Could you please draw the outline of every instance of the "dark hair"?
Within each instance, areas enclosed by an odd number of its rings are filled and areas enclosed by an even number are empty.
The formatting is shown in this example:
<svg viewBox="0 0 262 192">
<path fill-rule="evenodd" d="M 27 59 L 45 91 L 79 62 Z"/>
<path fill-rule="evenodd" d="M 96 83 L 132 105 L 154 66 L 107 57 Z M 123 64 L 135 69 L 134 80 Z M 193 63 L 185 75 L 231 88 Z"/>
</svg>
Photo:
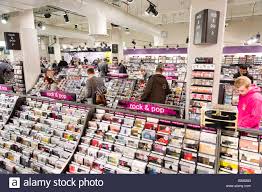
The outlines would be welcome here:
<svg viewBox="0 0 262 192">
<path fill-rule="evenodd" d="M 163 69 L 161 67 L 157 67 L 156 70 L 156 72 L 163 73 Z"/>
<path fill-rule="evenodd" d="M 88 68 L 87 71 L 88 74 L 95 74 L 94 68 Z"/>
<path fill-rule="evenodd" d="M 247 69 L 248 67 L 248 65 L 241 64 L 240 66 L 239 64 L 239 68 L 242 69 Z"/>
</svg>

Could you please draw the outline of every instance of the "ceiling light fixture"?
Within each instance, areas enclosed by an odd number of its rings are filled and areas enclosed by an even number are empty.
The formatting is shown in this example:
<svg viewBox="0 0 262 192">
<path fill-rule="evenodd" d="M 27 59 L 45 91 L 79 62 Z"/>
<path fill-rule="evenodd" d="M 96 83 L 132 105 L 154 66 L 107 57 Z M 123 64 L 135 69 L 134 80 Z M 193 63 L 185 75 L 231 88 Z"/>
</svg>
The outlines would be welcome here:
<svg viewBox="0 0 262 192">
<path fill-rule="evenodd" d="M 45 13 L 44 16 L 46 18 L 50 18 L 51 16 L 51 14 L 49 13 Z"/>
<path fill-rule="evenodd" d="M 4 14 L 3 16 L 2 14 L 1 20 L 2 25 L 3 24 L 7 24 L 8 22 L 8 15 Z"/>
<path fill-rule="evenodd" d="M 127 0 L 128 3 L 132 3 L 134 1 L 132 0 Z"/>
<path fill-rule="evenodd" d="M 64 17 L 65 23 L 69 23 L 69 18 L 66 12 L 64 15 Z"/>
<path fill-rule="evenodd" d="M 152 47 L 152 43 L 150 41 L 149 45 L 150 49 Z"/>
<path fill-rule="evenodd" d="M 146 46 L 144 46 L 144 49 L 146 49 Z"/>
<path fill-rule="evenodd" d="M 156 9 L 157 6 L 153 3 L 151 1 L 147 0 L 149 2 L 149 6 L 146 11 L 145 14 L 149 15 L 152 14 L 154 16 L 158 16 L 159 13 L 158 12 Z"/>
<path fill-rule="evenodd" d="M 134 39 L 132 42 L 133 45 L 136 45 L 136 43 Z"/>
<path fill-rule="evenodd" d="M 78 25 L 76 23 L 75 28 L 76 31 L 78 29 Z"/>
<path fill-rule="evenodd" d="M 41 22 L 40 21 L 37 25 L 41 30 L 45 30 L 46 28 L 46 26 Z"/>
<path fill-rule="evenodd" d="M 129 28 L 125 28 L 125 32 L 126 34 L 130 34 L 130 32 Z"/>
</svg>

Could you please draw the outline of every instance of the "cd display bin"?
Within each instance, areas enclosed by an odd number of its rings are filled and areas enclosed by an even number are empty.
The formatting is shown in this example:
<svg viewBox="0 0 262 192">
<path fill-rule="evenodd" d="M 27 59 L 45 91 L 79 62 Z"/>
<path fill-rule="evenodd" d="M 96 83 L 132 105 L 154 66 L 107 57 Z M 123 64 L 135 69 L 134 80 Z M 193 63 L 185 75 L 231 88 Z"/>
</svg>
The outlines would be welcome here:
<svg viewBox="0 0 262 192">
<path fill-rule="evenodd" d="M 129 174 L 252 174 L 261 174 L 262 151 L 261 132 L 247 129 L 228 129 L 216 127 L 210 128 L 192 121 L 129 111 L 63 101 L 59 101 L 28 96 L 20 97 L 13 103 L 15 103 L 11 113 L 0 131 L 0 173 L 67 173 L 102 174 L 106 173 Z"/>
<path fill-rule="evenodd" d="M 16 101 L 13 109 L 6 123 L 5 123 L 0 131 L 0 164 L 1 172 L 18 173 L 22 174 L 33 173 L 49 173 L 58 174 L 64 172 L 75 151 L 80 140 L 80 138 L 87 123 L 89 107 L 72 103 L 58 102 L 54 100 L 42 99 L 35 97 L 19 97 Z"/>
</svg>

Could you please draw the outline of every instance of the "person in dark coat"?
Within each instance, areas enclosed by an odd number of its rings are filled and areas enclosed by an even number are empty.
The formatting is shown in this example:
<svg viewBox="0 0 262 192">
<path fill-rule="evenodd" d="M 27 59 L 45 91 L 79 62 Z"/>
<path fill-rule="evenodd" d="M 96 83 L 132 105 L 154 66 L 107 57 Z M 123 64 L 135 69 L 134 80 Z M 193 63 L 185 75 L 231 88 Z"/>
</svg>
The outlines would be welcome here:
<svg viewBox="0 0 262 192">
<path fill-rule="evenodd" d="M 91 97 L 92 101 L 92 104 L 96 104 L 96 94 L 106 94 L 107 91 L 105 86 L 104 83 L 103 79 L 95 76 L 95 72 L 93 68 L 89 68 L 87 71 L 88 76 L 88 80 L 86 86 L 85 98 L 90 99 Z"/>
<path fill-rule="evenodd" d="M 88 60 L 85 56 L 84 58 L 84 64 L 87 65 L 88 64 Z"/>
<path fill-rule="evenodd" d="M 62 58 L 58 65 L 59 70 L 61 70 L 63 68 L 67 68 L 68 67 L 68 63 L 65 61 L 63 55 Z"/>
<path fill-rule="evenodd" d="M 1 62 L 0 60 L 0 84 L 5 84 L 5 74 L 11 72 L 13 70 L 11 65 L 5 62 Z"/>
<path fill-rule="evenodd" d="M 248 72 L 248 66 L 246 65 L 241 65 L 240 64 L 238 73 L 234 74 L 234 77 L 232 78 L 236 79 L 241 76 L 245 76 L 249 78 L 250 79 L 252 84 L 253 84 L 254 78 L 253 80 L 253 76 L 251 76 Z"/>
<path fill-rule="evenodd" d="M 119 64 L 119 73 L 126 74 L 127 74 L 127 70 L 124 64 L 123 65 L 123 61 L 122 60 Z"/>
<path fill-rule="evenodd" d="M 172 93 L 170 89 L 167 81 L 165 77 L 165 76 L 162 75 L 163 71 L 163 69 L 159 67 L 157 67 L 155 75 L 153 75 L 150 77 L 143 94 L 141 98 L 141 101 L 156 103 L 160 103 L 164 104 L 166 100 L 167 95 Z"/>
</svg>

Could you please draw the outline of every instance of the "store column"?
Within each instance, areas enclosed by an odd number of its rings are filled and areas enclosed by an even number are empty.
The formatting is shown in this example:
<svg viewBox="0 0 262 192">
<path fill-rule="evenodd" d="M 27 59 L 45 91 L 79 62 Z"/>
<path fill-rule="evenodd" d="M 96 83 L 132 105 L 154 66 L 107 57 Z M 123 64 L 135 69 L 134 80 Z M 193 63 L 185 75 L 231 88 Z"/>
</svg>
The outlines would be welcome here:
<svg viewBox="0 0 262 192">
<path fill-rule="evenodd" d="M 49 36 L 49 46 L 54 48 L 54 52 L 53 54 L 49 54 L 50 56 L 50 62 L 52 63 L 56 60 L 58 64 L 61 59 L 61 48 L 59 40 L 59 38 L 54 36 Z"/>
<path fill-rule="evenodd" d="M 35 28 L 33 10 L 25 10 L 27 11 L 19 12 L 18 16 L 14 18 L 12 25 L 17 26 L 19 26 L 19 28 L 21 47 L 22 51 L 14 51 L 14 56 L 16 59 L 14 60 L 22 60 L 23 62 L 24 74 L 25 81 L 26 91 L 28 91 L 33 87 L 36 82 L 41 71 L 40 68 L 40 62 L 39 49 L 38 44 L 37 31 Z"/>
<path fill-rule="evenodd" d="M 213 69 L 214 75 L 212 78 L 213 82 L 213 83 L 209 85 L 211 91 L 212 99 L 213 104 L 218 104 L 219 87 L 221 68 L 223 48 L 224 36 L 225 24 L 227 5 L 227 0 L 191 0 L 190 17 L 189 40 L 188 55 L 188 59 L 187 80 L 186 78 L 187 86 L 187 93 L 190 93 L 186 95 L 186 118 L 189 118 L 189 111 L 193 111 L 196 109 L 192 110 L 192 101 L 201 102 L 201 100 L 205 100 L 204 95 L 206 94 L 198 95 L 202 97 L 191 100 L 193 97 L 192 91 L 191 93 L 193 80 L 192 79 L 200 79 L 204 76 L 201 74 L 209 71 L 207 70 L 200 70 L 196 67 L 204 67 L 199 65 L 193 65 L 196 63 L 195 59 L 198 58 L 213 58 L 213 65 L 209 65 L 211 68 L 211 72 Z M 204 77 L 201 81 L 197 81 L 198 85 L 199 84 L 205 85 L 208 81 L 208 78 Z M 200 74 L 198 78 L 194 78 L 191 76 L 196 74 L 196 71 Z M 207 60 L 199 63 L 211 63 L 211 60 Z M 197 92 L 201 92 L 199 88 L 205 88 L 205 86 L 197 87 Z M 192 71 L 192 67 L 194 67 L 194 71 Z M 194 81 L 195 85 L 196 84 L 195 80 Z"/>
<path fill-rule="evenodd" d="M 111 40 L 112 46 L 112 57 L 118 57 L 119 62 L 120 61 L 124 59 L 123 50 L 122 32 L 122 30 L 118 28 L 114 28 L 113 26 L 112 31 L 112 36 L 111 34 L 112 38 Z M 116 52 L 114 49 L 117 47 L 117 48 Z M 116 46 L 116 47 L 113 47 L 113 45 Z"/>
</svg>

